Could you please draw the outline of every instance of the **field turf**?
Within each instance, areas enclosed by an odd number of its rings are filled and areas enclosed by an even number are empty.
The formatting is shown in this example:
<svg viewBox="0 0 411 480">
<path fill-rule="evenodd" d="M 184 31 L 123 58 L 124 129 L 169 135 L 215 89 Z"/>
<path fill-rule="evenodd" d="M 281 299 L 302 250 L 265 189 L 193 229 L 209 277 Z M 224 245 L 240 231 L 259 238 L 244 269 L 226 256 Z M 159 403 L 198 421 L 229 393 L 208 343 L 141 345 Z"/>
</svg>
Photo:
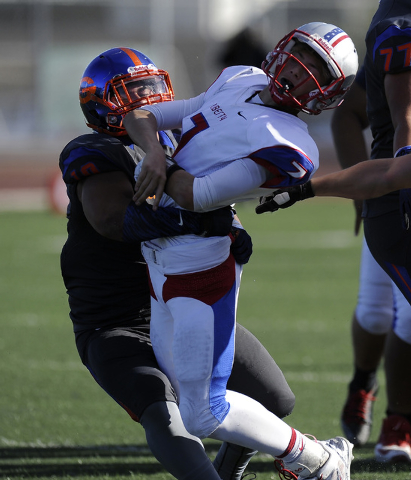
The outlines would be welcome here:
<svg viewBox="0 0 411 480">
<path fill-rule="evenodd" d="M 121 408 L 97 386 L 78 358 L 74 343 L 66 296 L 59 269 L 59 253 L 66 236 L 66 222 L 63 217 L 45 212 L 0 212 L 0 478 L 79 479 L 171 479 L 149 452 L 141 426 L 135 424 Z M 313 199 L 285 211 L 258 216 L 254 214 L 252 204 L 238 205 L 238 214 L 253 238 L 254 252 L 249 264 L 245 266 L 237 320 L 258 336 L 283 370 L 297 398 L 295 410 L 286 422 L 302 431 L 323 439 L 341 434 L 339 418 L 352 370 L 350 323 L 357 293 L 361 238 L 353 235 L 354 211 L 350 201 Z M 407 480 L 411 478 L 410 465 L 387 466 L 376 463 L 373 458 L 373 448 L 378 435 L 385 408 L 384 379 L 380 370 L 379 377 L 382 386 L 375 408 L 375 424 L 369 444 L 354 451 L 355 459 L 352 465 L 352 480 Z M 276 479 L 271 459 L 263 454 L 254 457 L 247 471 L 256 473 L 258 480 Z M 219 443 L 205 441 L 207 451 L 213 459 Z"/>
</svg>

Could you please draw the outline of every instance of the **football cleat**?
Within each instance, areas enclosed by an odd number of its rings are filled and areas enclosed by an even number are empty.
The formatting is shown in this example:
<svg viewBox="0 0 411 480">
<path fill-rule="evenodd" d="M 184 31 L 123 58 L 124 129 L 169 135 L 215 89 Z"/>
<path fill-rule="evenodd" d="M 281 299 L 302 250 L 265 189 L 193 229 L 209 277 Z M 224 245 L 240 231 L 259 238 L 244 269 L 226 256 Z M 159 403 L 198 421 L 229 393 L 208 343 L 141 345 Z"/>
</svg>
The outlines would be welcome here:
<svg viewBox="0 0 411 480">
<path fill-rule="evenodd" d="M 364 445 L 368 440 L 370 435 L 372 426 L 373 410 L 374 403 L 378 392 L 378 386 L 377 382 L 370 391 L 360 390 L 350 392 L 342 412 L 341 421 L 341 425 L 344 433 L 347 439 L 356 446 Z"/>
<path fill-rule="evenodd" d="M 305 480 L 350 480 L 350 467 L 353 457 L 352 452 L 353 444 L 344 438 L 342 437 L 336 437 L 329 440 L 319 442 L 330 455 L 328 459 L 324 464 L 315 474 L 309 477 L 304 477 Z M 303 477 L 298 477 L 298 480 L 303 480 Z"/>
<path fill-rule="evenodd" d="M 298 476 L 290 470 L 289 470 L 284 467 L 284 462 L 281 460 L 277 459 L 274 461 L 274 465 L 278 472 L 279 478 L 282 480 L 297 480 Z"/>
<path fill-rule="evenodd" d="M 389 462 L 393 463 L 400 462 L 411 462 L 411 425 L 404 417 L 397 415 L 393 415 L 386 418 L 383 422 L 382 430 L 374 451 L 377 462 Z"/>
<path fill-rule="evenodd" d="M 342 437 L 336 437 L 326 441 L 317 441 L 329 455 L 328 459 L 325 462 L 315 473 L 307 477 L 307 476 L 298 475 L 294 472 L 286 468 L 283 461 L 277 460 L 274 462 L 275 466 L 278 471 L 280 479 L 285 480 L 350 480 L 350 466 L 353 458 L 352 451 L 353 445 L 344 438 Z"/>
</svg>

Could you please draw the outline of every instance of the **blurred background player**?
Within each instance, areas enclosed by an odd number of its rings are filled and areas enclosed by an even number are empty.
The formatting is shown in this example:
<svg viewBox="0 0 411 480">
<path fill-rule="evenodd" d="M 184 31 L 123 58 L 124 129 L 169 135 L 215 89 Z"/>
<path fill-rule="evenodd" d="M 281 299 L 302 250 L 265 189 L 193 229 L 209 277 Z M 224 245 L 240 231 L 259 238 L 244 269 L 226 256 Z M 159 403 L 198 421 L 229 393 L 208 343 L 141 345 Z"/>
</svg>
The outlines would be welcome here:
<svg viewBox="0 0 411 480">
<path fill-rule="evenodd" d="M 383 355 L 386 336 L 391 329 L 395 331 L 411 324 L 411 307 L 396 285 L 374 259 L 364 238 L 362 249 L 358 301 L 353 315 L 351 332 L 354 358 L 354 374 L 349 386 L 349 393 L 341 417 L 342 428 L 347 438 L 356 446 L 364 445 L 368 440 L 371 433 L 373 406 L 378 390 L 377 371 Z M 368 152 L 364 131 L 369 125 L 366 108 L 365 72 L 363 66 L 357 74 L 355 82 L 346 96 L 342 105 L 334 111 L 332 121 L 332 132 L 339 162 L 343 168 L 347 168 L 367 158 Z M 354 201 L 355 215 L 355 234 L 358 234 L 361 225 L 362 201 Z M 388 381 L 387 385 L 394 392 L 399 385 Z M 391 397 L 391 391 L 387 389 L 387 398 Z"/>
<path fill-rule="evenodd" d="M 254 452 L 239 446 L 223 444 L 215 461 L 218 474 L 208 458 L 200 441 L 188 433 L 181 420 L 175 393 L 168 379 L 159 369 L 150 342 L 150 298 L 146 266 L 140 252 L 140 241 L 161 234 L 212 233 L 214 218 L 216 227 L 231 230 L 232 212 L 202 215 L 166 207 L 154 213 L 148 203 L 137 208 L 132 201 L 135 167 L 145 152 L 128 138 L 122 124 L 122 114 L 142 105 L 173 100 L 173 89 L 167 72 L 157 69 L 152 60 L 137 50 L 126 48 L 113 48 L 97 56 L 86 68 L 80 86 L 80 103 L 87 125 L 94 131 L 74 139 L 62 151 L 60 165 L 70 200 L 68 211 L 68 237 L 61 254 L 61 269 L 67 292 L 77 348 L 82 361 L 102 388 L 126 410 L 131 418 L 143 426 L 150 449 L 166 470 L 179 479 L 213 479 L 238 480 Z M 281 417 L 291 414 L 295 399 L 280 369 L 258 340 L 242 326 L 237 326 L 237 354 L 231 379 L 232 388 L 254 396 L 267 408 Z M 246 263 L 251 253 L 251 241 L 244 231 L 233 244 L 239 263 Z M 177 144 L 170 131 L 158 133 L 165 152 L 170 155 Z"/>
<path fill-rule="evenodd" d="M 338 105 L 354 79 L 358 66 L 357 53 L 349 36 L 336 26 L 314 21 L 291 32 L 268 54 L 262 70 L 247 66 L 226 68 L 206 92 L 188 100 L 158 104 L 135 110 L 126 116 L 124 122 L 130 136 L 145 148 L 146 156 L 142 168 L 136 170 L 137 179 L 135 200 L 139 203 L 155 193 L 154 205 L 158 204 L 167 178 L 167 192 L 184 208 L 203 211 L 258 197 L 268 188 L 306 183 L 318 167 L 318 149 L 308 133 L 306 124 L 297 118 L 299 112 L 316 113 Z M 230 256 L 226 239 L 203 239 L 185 236 L 171 239 L 160 238 L 142 243 L 142 251 L 148 265 L 152 289 L 151 339 L 157 360 L 179 392 L 181 414 L 187 429 L 201 438 L 209 437 L 244 445 L 270 454 L 284 463 L 285 468 L 296 478 L 350 478 L 351 444 L 339 437 L 323 442 L 313 442 L 264 409 L 256 401 L 226 389 L 233 352 L 233 333 L 241 271 Z M 156 131 L 182 126 L 182 137 L 173 158 L 177 163 L 166 168 L 164 155 L 158 143 Z M 181 173 L 187 182 L 187 189 L 181 190 Z"/>
</svg>

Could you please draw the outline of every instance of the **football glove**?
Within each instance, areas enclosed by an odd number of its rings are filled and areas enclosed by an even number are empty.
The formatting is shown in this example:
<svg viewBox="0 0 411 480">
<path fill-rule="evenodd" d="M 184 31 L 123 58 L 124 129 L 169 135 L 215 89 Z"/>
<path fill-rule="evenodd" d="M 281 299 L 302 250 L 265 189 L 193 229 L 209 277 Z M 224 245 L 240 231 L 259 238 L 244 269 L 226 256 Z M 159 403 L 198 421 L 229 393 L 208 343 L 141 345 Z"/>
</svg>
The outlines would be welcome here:
<svg viewBox="0 0 411 480">
<path fill-rule="evenodd" d="M 280 209 L 284 209 L 292 206 L 295 202 L 307 199 L 315 196 L 310 181 L 302 185 L 299 185 L 282 189 L 275 190 L 271 195 L 260 198 L 260 203 L 255 209 L 257 214 L 261 214 L 267 212 L 274 212 Z"/>
<path fill-rule="evenodd" d="M 252 246 L 253 248 L 252 240 L 250 236 L 244 229 L 233 227 L 230 235 L 234 241 L 231 245 L 231 252 L 236 262 L 241 265 L 247 264 L 252 254 Z"/>
</svg>

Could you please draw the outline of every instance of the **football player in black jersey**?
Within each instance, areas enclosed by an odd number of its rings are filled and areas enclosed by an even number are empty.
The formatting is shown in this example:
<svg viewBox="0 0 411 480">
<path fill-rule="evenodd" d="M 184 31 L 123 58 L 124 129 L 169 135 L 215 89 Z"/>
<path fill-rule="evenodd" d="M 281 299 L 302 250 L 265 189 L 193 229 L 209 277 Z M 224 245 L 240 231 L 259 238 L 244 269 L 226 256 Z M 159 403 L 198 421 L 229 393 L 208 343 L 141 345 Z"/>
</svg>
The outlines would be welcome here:
<svg viewBox="0 0 411 480">
<path fill-rule="evenodd" d="M 173 100 L 173 88 L 167 72 L 158 69 L 151 60 L 139 51 L 128 48 L 113 48 L 97 56 L 86 68 L 80 86 L 80 104 L 87 124 L 93 131 L 72 140 L 63 150 L 60 157 L 60 166 L 70 201 L 68 209 L 68 238 L 61 253 L 61 269 L 68 296 L 76 343 L 81 360 L 101 387 L 127 411 L 131 418 L 143 426 L 150 449 L 166 470 L 179 479 L 239 479 L 254 452 L 239 446 L 223 443 L 213 466 L 198 439 L 188 434 L 181 420 L 174 391 L 168 379 L 159 369 L 149 340 L 150 294 L 146 266 L 140 253 L 139 242 L 150 238 L 187 234 L 227 234 L 231 227 L 231 212 L 223 211 L 204 215 L 173 208 L 159 208 L 154 212 L 147 203 L 137 208 L 132 200 L 135 168 L 144 155 L 142 149 L 132 143 L 122 125 L 124 114 L 143 105 Z M 251 333 L 239 325 L 236 334 L 236 356 L 229 388 L 254 398 L 279 417 L 291 414 L 295 399 L 281 371 L 267 351 Z M 238 262 L 246 263 L 251 252 L 251 242 L 245 231 L 235 232 L 236 238 L 232 248 Z M 177 143 L 172 131 L 158 133 L 165 152 L 171 155 Z"/>
<path fill-rule="evenodd" d="M 289 207 L 296 201 L 315 196 L 336 196 L 355 199 L 365 199 L 363 215 L 364 219 L 364 234 L 371 252 L 379 264 L 390 276 L 411 305 L 411 231 L 410 227 L 411 207 L 411 24 L 411 0 L 380 0 L 379 7 L 372 20 L 366 36 L 367 51 L 364 64 L 366 77 L 367 113 L 373 137 L 371 159 L 342 171 L 314 179 L 303 187 L 277 193 L 257 207 L 257 213 Z M 387 414 L 375 450 L 376 459 L 382 462 L 411 461 L 411 323 L 399 332 L 390 331 L 386 339 L 384 351 L 388 398 Z"/>
</svg>

